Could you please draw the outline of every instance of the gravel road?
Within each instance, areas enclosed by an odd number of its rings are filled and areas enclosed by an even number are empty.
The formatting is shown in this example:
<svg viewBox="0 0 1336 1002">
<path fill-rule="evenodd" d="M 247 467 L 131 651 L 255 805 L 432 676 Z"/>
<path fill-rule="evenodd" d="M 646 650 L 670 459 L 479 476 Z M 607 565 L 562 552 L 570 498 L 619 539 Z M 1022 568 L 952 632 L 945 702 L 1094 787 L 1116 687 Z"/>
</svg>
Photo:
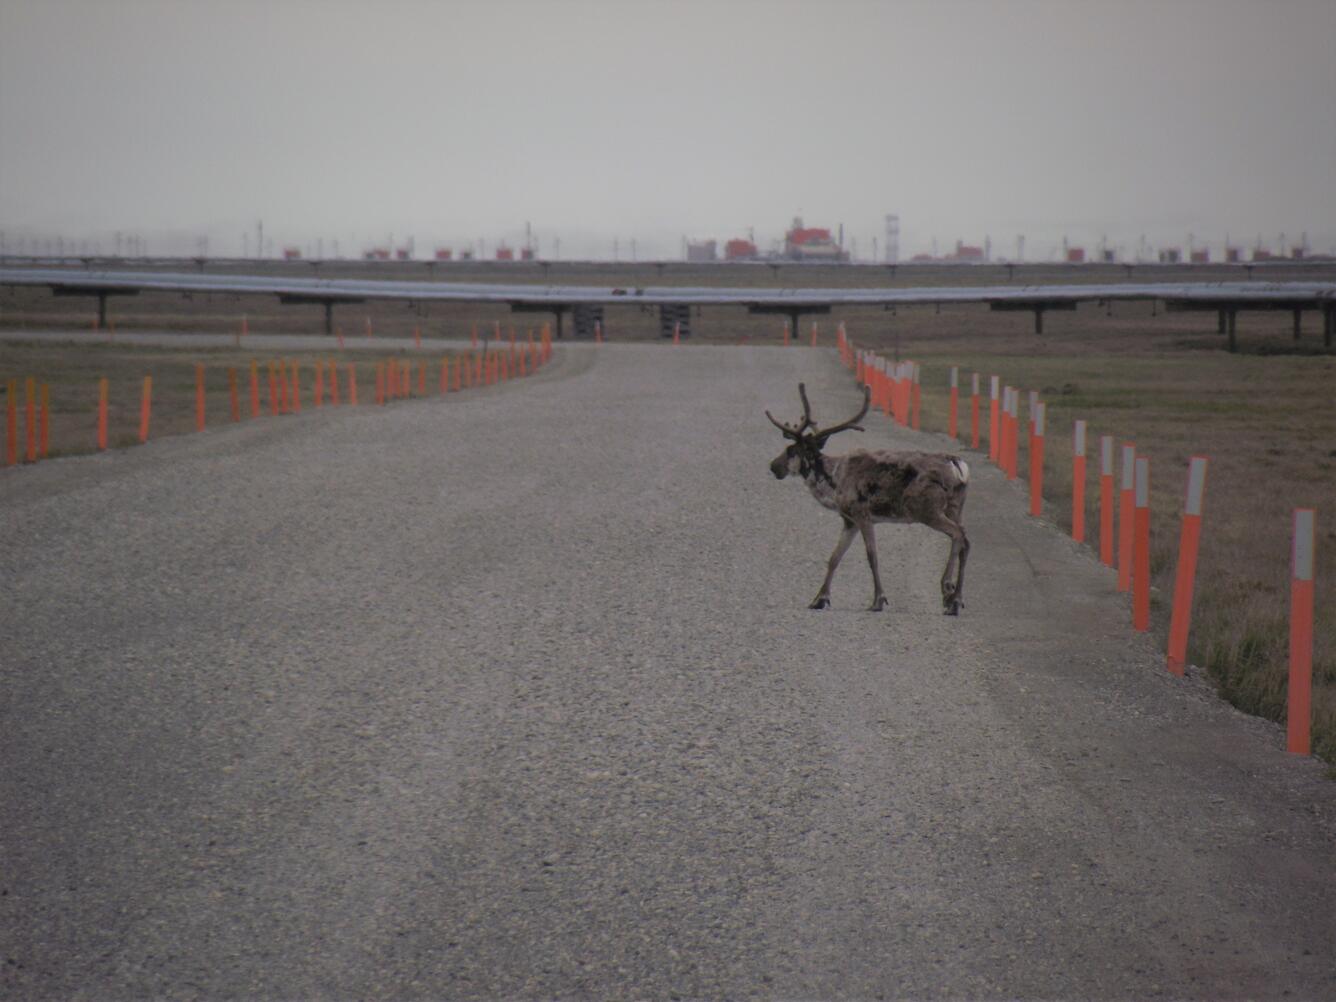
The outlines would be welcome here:
<svg viewBox="0 0 1336 1002">
<path fill-rule="evenodd" d="M 0 995 L 11 998 L 1181 998 L 1336 998 L 1336 790 L 1317 762 L 1284 754 L 1279 730 L 1218 703 L 1201 680 L 1167 677 L 1158 652 L 1132 631 L 1112 574 L 1042 521 L 1025 517 L 1022 491 L 976 460 L 965 518 L 973 543 L 962 616 L 942 617 L 937 585 L 948 542 L 925 528 L 882 526 L 879 550 L 891 608 L 870 614 L 871 578 L 856 546 L 835 580 L 833 610 L 808 611 L 840 524 L 798 485 L 767 472 L 783 443 L 761 412 L 793 419 L 805 378 L 820 421 L 847 418 L 859 396 L 830 350 L 608 345 L 565 347 L 538 377 L 455 398 L 263 421 L 0 474 L 0 804 Z M 876 420 L 831 447 L 947 445 Z"/>
</svg>

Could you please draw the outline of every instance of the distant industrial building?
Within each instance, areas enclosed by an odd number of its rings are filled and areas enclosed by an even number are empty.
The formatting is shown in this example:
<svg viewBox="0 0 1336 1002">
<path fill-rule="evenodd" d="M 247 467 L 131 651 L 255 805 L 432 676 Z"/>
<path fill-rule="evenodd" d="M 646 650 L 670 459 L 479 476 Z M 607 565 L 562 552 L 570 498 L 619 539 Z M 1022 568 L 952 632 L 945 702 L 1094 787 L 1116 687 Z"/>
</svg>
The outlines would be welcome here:
<svg viewBox="0 0 1336 1002">
<path fill-rule="evenodd" d="M 958 240 L 956 246 L 955 252 L 946 259 L 951 261 L 969 263 L 980 263 L 986 260 L 985 249 L 979 246 L 967 245 Z"/>
<path fill-rule="evenodd" d="M 756 245 L 751 239 L 735 238 L 729 240 L 725 245 L 725 260 L 733 261 L 755 260 L 759 258 L 758 250 Z"/>
<path fill-rule="evenodd" d="M 687 242 L 687 262 L 692 263 L 710 263 L 717 261 L 717 244 L 715 240 Z"/>
<path fill-rule="evenodd" d="M 795 217 L 792 226 L 785 236 L 784 256 L 793 260 L 834 262 L 847 260 L 848 256 L 843 249 L 833 238 L 829 229 L 804 227 L 802 217 Z"/>
</svg>

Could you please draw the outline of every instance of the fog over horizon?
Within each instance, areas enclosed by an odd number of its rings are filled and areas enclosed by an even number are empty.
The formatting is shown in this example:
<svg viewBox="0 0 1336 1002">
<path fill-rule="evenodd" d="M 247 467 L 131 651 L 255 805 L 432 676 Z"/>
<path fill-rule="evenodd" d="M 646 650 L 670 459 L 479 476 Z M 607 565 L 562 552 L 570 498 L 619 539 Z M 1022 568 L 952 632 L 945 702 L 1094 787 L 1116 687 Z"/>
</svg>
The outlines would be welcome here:
<svg viewBox="0 0 1336 1002">
<path fill-rule="evenodd" d="M 1027 260 L 1051 260 L 1065 239 L 1094 253 L 1104 239 L 1123 259 L 1192 241 L 1220 261 L 1226 239 L 1245 249 L 1306 243 L 1314 253 L 1336 253 L 1336 4 L 1329 0 L 1185 0 L 1102 2 L 701 2 L 334 0 L 241 0 L 224 5 L 183 0 L 0 0 L 0 251 L 255 255 L 263 223 L 264 253 L 358 257 L 369 247 L 412 246 L 418 259 L 443 246 L 491 257 L 499 243 L 523 247 L 529 223 L 540 258 L 680 259 L 685 240 L 754 236 L 762 253 L 773 248 L 793 219 L 838 231 L 858 259 L 885 258 L 884 216 L 900 216 L 899 259 L 989 242 L 994 258 L 1014 258 L 1021 235 Z"/>
</svg>

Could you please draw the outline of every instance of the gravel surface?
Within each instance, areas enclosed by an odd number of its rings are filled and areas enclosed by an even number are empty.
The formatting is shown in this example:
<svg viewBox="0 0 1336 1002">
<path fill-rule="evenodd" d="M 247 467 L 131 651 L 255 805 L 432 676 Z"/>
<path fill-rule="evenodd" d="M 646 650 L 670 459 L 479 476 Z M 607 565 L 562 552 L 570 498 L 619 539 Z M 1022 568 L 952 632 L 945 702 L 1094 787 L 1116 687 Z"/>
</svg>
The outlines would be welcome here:
<svg viewBox="0 0 1336 1002">
<path fill-rule="evenodd" d="M 961 617 L 942 617 L 937 585 L 948 541 L 923 527 L 880 527 L 887 612 L 866 613 L 872 581 L 856 545 L 835 580 L 832 611 L 808 611 L 840 524 L 793 481 L 775 482 L 767 467 L 784 443 L 761 412 L 793 419 L 805 378 L 820 422 L 848 417 L 859 395 L 830 350 L 606 345 L 565 347 L 541 375 L 486 392 L 354 412 L 329 409 L 0 473 L 0 804 L 0 995 L 15 998 L 1231 998 L 1336 996 L 1336 790 L 1314 760 L 1285 755 L 1279 730 L 1218 703 L 1200 678 L 1174 680 L 1130 620 L 1111 573 L 1026 509 L 1022 492 L 976 456 L 965 520 L 973 542 Z M 945 448 L 944 438 L 902 433 L 880 418 L 831 444 Z"/>
</svg>

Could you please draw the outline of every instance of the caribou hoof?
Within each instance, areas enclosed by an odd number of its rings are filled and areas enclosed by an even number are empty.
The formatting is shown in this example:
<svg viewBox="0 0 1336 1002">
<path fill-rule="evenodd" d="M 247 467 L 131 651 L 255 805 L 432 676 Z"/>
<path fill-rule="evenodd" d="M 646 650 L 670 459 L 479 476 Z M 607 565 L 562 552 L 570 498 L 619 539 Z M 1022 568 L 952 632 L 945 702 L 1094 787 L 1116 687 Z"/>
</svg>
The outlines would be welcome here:
<svg viewBox="0 0 1336 1002">
<path fill-rule="evenodd" d="M 819 610 L 828 608 L 830 605 L 829 597 L 824 595 L 820 595 L 809 604 L 809 609 Z"/>
<path fill-rule="evenodd" d="M 951 616 L 957 616 L 963 606 L 963 602 L 953 598 L 948 600 L 944 604 L 944 615 Z"/>
<path fill-rule="evenodd" d="M 878 612 L 884 610 L 888 604 L 887 598 L 883 595 L 874 598 L 874 599 L 868 611 Z"/>
</svg>

